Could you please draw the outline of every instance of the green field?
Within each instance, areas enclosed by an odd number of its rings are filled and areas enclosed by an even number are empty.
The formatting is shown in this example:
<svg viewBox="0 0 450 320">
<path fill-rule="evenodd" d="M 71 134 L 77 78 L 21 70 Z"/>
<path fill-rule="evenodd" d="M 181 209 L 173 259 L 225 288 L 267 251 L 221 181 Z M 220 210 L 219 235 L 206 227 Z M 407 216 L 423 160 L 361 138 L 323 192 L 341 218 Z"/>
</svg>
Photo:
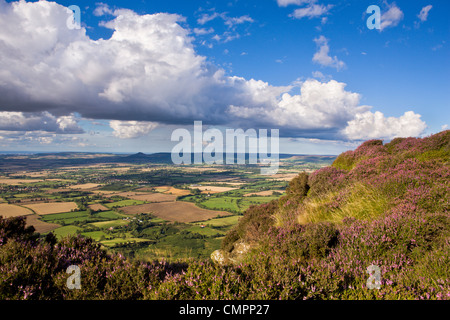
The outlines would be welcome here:
<svg viewBox="0 0 450 320">
<path fill-rule="evenodd" d="M 204 201 L 200 202 L 200 205 L 207 209 L 242 213 L 252 205 L 257 205 L 269 202 L 274 199 L 280 198 L 277 196 L 262 196 L 242 197 L 220 196 L 216 195 Z"/>
<path fill-rule="evenodd" d="M 118 208 L 123 207 L 137 205 L 144 204 L 145 202 L 146 201 L 138 200 L 123 200 L 119 201 L 111 203 L 104 203 L 103 205 L 106 207 L 111 208 L 109 209 L 116 207 Z"/>
<path fill-rule="evenodd" d="M 76 212 L 72 212 L 53 214 L 45 215 L 41 217 L 41 220 L 46 222 L 53 223 L 57 223 L 72 224 L 75 222 L 86 222 L 102 220 L 116 220 L 123 217 L 123 216 L 115 212 L 111 211 L 107 211 L 90 214 L 88 211 L 78 211 Z"/>
<path fill-rule="evenodd" d="M 214 236 L 218 234 L 220 235 L 224 235 L 226 232 L 216 229 L 208 227 L 202 227 L 195 225 L 184 230 L 194 233 L 197 233 L 201 235 L 210 236 Z"/>
<path fill-rule="evenodd" d="M 241 200 L 240 204 L 240 208 L 243 212 L 244 211 L 253 205 L 259 205 L 265 203 L 267 203 L 275 199 L 277 199 L 280 197 L 276 196 L 253 196 L 251 197 L 245 197 Z"/>
<path fill-rule="evenodd" d="M 107 229 L 112 227 L 113 228 L 126 225 L 130 222 L 129 221 L 120 219 L 116 220 L 108 221 L 104 221 L 91 223 L 89 224 L 93 226 L 102 229 Z"/>
<path fill-rule="evenodd" d="M 154 241 L 140 238 L 128 237 L 124 239 L 120 238 L 116 238 L 109 240 L 104 240 L 100 243 L 108 247 L 113 247 L 118 245 L 131 243 L 136 242 L 136 243 L 143 242 L 147 242 L 151 243 Z"/>
<path fill-rule="evenodd" d="M 201 203 L 205 208 L 213 210 L 236 211 L 240 211 L 240 208 L 237 202 L 238 202 L 238 198 L 228 197 L 229 196 L 225 196 L 221 197 L 215 197 L 202 202 Z"/>
<path fill-rule="evenodd" d="M 89 215 L 87 211 L 76 211 L 78 212 L 73 212 L 61 213 L 45 215 L 41 217 L 41 220 L 47 222 L 51 222 L 56 223 L 56 221 L 63 221 L 67 224 L 73 223 L 75 221 L 81 221 L 85 220 L 89 218 Z"/>
<path fill-rule="evenodd" d="M 58 238 L 61 238 L 69 235 L 73 235 L 77 233 L 78 230 L 82 230 L 82 228 L 72 225 L 68 225 L 70 226 L 64 226 L 56 229 L 52 231 Z"/>
<path fill-rule="evenodd" d="M 108 237 L 108 236 L 105 232 L 101 231 L 90 231 L 92 232 L 88 232 L 80 233 L 84 236 L 89 237 L 97 241 L 100 241 L 102 237 Z"/>
<path fill-rule="evenodd" d="M 100 218 L 112 220 L 120 219 L 124 216 L 113 211 L 102 211 L 104 212 L 100 212 L 93 214 L 94 217 L 98 217 Z"/>
<path fill-rule="evenodd" d="M 205 221 L 206 222 L 198 222 L 194 224 L 199 225 L 205 224 L 208 226 L 218 227 L 222 227 L 231 226 L 237 224 L 237 223 L 242 216 L 239 216 L 235 215 L 233 216 L 225 217 L 221 218 L 217 218 Z"/>
</svg>

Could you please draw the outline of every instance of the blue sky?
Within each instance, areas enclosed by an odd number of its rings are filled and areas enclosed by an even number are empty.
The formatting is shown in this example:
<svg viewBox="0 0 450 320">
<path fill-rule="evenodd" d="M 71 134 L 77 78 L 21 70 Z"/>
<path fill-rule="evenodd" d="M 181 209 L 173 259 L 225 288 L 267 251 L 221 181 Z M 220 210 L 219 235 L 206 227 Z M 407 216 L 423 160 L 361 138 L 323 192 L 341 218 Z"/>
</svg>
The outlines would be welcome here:
<svg viewBox="0 0 450 320">
<path fill-rule="evenodd" d="M 203 121 L 205 127 L 271 129 L 280 129 L 280 153 L 336 154 L 355 147 L 363 140 L 377 138 L 388 140 L 398 136 L 425 136 L 448 128 L 450 124 L 449 1 L 338 1 L 316 0 L 186 1 L 178 0 L 154 1 L 65 1 L 33 3 L 0 0 L 0 147 L 1 151 L 69 151 L 142 152 L 170 151 L 175 142 L 170 141 L 172 131 L 179 127 L 191 128 L 196 120 Z M 368 29 L 366 8 L 377 4 L 381 10 L 381 30 Z M 81 10 L 81 30 L 66 27 L 68 15 L 64 8 L 76 4 Z"/>
</svg>

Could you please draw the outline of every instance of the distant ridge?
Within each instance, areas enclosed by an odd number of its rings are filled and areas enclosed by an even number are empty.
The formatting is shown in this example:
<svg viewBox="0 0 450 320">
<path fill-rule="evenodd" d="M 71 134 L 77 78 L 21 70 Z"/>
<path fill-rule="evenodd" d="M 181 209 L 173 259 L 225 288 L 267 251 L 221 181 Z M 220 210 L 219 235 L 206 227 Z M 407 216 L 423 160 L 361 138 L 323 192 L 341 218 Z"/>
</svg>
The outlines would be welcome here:
<svg viewBox="0 0 450 320">
<path fill-rule="evenodd" d="M 47 153 L 19 154 L 0 154 L 0 170 L 9 166 L 22 167 L 29 169 L 38 168 L 45 168 L 78 165 L 88 165 L 102 163 L 107 163 L 152 164 L 162 164 L 173 165 L 172 157 L 170 152 L 164 152 L 149 154 L 141 152 L 134 154 L 93 153 L 87 152 L 62 152 L 60 153 Z M 337 156 L 327 155 L 306 155 L 284 154 L 279 154 L 279 159 L 290 160 L 288 159 L 309 161 L 322 160 L 334 160 Z M 191 163 L 194 164 L 195 154 L 191 154 Z M 244 156 L 248 164 L 249 155 L 247 152 Z M 234 162 L 237 163 L 238 154 L 234 154 Z M 224 156 L 224 164 L 225 162 L 225 153 Z"/>
</svg>

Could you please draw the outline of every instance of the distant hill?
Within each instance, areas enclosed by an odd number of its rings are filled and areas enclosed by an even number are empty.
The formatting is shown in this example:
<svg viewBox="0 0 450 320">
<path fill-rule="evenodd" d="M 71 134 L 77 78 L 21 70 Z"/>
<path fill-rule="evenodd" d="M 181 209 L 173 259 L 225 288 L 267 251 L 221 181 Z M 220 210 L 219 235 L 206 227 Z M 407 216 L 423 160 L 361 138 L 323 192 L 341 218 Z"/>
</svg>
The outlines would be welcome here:
<svg viewBox="0 0 450 320">
<path fill-rule="evenodd" d="M 70 152 L 62 152 L 60 153 L 40 153 L 15 155 L 7 154 L 0 155 L 0 169 L 11 166 L 15 168 L 22 167 L 31 169 L 47 168 L 80 165 L 89 165 L 103 163 L 107 163 L 152 164 L 162 164 L 173 165 L 171 153 L 167 152 L 148 154 L 140 152 L 131 155 L 125 154 Z M 332 160 L 336 157 L 334 156 L 279 154 L 279 159 L 289 160 L 290 159 L 302 159 L 306 161 Z M 244 155 L 247 164 L 249 159 L 249 153 Z M 234 154 L 234 162 L 237 163 L 238 154 Z M 194 154 L 191 154 L 191 163 L 194 163 Z M 224 153 L 223 158 L 225 164 L 226 157 Z"/>
</svg>

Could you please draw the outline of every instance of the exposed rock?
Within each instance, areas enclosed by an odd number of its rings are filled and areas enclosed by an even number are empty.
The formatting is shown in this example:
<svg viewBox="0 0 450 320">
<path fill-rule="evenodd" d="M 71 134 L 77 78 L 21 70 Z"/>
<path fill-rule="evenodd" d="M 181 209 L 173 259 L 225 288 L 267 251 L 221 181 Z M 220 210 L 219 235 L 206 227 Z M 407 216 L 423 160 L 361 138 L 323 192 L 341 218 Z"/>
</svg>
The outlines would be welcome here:
<svg viewBox="0 0 450 320">
<path fill-rule="evenodd" d="M 213 262 L 218 264 L 220 265 L 224 265 L 228 263 L 228 259 L 226 258 L 225 253 L 224 251 L 219 249 L 220 250 L 216 250 L 211 254 L 211 258 Z"/>
<path fill-rule="evenodd" d="M 233 249 L 230 253 L 224 251 L 220 249 L 213 252 L 211 256 L 212 261 L 220 265 L 230 264 L 238 264 L 244 259 L 246 254 L 253 247 L 249 244 L 241 240 L 234 244 Z"/>
</svg>

